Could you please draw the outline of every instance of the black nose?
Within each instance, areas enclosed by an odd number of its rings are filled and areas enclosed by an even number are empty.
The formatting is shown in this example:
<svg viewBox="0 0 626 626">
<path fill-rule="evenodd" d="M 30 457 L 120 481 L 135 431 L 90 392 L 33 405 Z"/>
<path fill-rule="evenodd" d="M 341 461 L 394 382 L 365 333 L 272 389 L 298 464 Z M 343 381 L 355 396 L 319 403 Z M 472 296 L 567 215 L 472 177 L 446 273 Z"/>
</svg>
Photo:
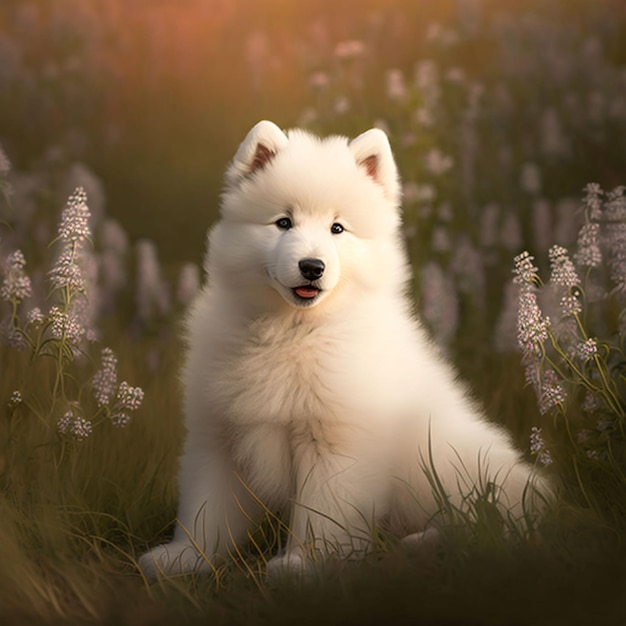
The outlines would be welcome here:
<svg viewBox="0 0 626 626">
<path fill-rule="evenodd" d="M 305 258 L 300 260 L 298 264 L 301 275 L 306 279 L 312 281 L 316 280 L 322 277 L 326 266 L 322 260 L 314 258 Z"/>
</svg>

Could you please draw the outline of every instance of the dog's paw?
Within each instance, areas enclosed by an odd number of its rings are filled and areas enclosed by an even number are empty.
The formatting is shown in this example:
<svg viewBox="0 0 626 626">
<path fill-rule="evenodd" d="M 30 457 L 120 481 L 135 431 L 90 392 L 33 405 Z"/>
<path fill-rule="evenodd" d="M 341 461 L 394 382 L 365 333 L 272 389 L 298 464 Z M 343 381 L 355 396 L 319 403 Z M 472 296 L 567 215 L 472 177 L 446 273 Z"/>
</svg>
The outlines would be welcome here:
<svg viewBox="0 0 626 626">
<path fill-rule="evenodd" d="M 401 544 L 411 552 L 422 553 L 434 551 L 441 541 L 441 532 L 436 528 L 432 526 L 423 531 L 407 535 L 401 540 Z"/>
<path fill-rule="evenodd" d="M 206 560 L 191 546 L 184 544 L 171 543 L 157 546 L 150 551 L 140 557 L 137 562 L 138 567 L 148 580 L 154 580 L 161 575 L 178 575 L 195 572 L 200 570 L 207 566 Z"/>
<path fill-rule="evenodd" d="M 273 557 L 267 564 L 267 577 L 272 580 L 287 576 L 292 577 L 301 577 L 307 574 L 310 569 L 310 565 L 304 555 L 298 552 L 291 551 L 284 554 Z"/>
</svg>

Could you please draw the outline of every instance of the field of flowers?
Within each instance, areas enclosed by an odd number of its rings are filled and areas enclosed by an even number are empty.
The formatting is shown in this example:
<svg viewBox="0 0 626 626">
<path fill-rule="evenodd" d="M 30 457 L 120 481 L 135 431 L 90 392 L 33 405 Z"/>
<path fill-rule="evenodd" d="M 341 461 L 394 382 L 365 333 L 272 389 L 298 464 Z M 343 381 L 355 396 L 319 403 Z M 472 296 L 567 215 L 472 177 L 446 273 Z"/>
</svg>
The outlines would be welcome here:
<svg viewBox="0 0 626 626">
<path fill-rule="evenodd" d="M 626 9 L 621 0 L 363 0 L 356 15 L 352 1 L 222 0 L 6 0 L 0 6 L 0 546 L 0 619 L 1 623 L 290 623 L 599 624 L 621 622 L 626 609 L 626 112 Z M 552 476 L 559 489 L 559 501 L 536 534 L 504 539 L 476 507 L 431 554 L 408 555 L 390 538 L 381 538 L 380 549 L 361 565 L 329 563 L 307 584 L 266 582 L 262 571 L 280 530 L 271 518 L 258 538 L 213 575 L 147 582 L 136 570 L 136 557 L 171 531 L 176 509 L 176 467 L 183 436 L 178 379 L 180 317 L 198 288 L 205 230 L 216 217 L 223 170 L 250 126 L 262 118 L 327 134 L 355 135 L 374 125 L 388 132 L 404 180 L 404 237 L 413 262 L 416 305 L 440 349 L 453 361 L 492 419 L 508 427 L 521 449 Z"/>
</svg>

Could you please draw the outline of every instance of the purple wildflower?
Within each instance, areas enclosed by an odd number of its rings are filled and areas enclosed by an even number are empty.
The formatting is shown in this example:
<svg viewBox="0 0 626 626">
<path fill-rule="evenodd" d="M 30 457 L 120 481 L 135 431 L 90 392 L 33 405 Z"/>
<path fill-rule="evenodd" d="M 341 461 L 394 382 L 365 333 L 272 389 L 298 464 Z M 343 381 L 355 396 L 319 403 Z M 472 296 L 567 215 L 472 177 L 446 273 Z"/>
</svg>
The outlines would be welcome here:
<svg viewBox="0 0 626 626">
<path fill-rule="evenodd" d="M 131 419 L 129 415 L 125 413 L 115 413 L 111 418 L 111 422 L 115 428 L 125 428 L 129 424 Z"/>
<path fill-rule="evenodd" d="M 60 434 L 79 441 L 84 440 L 90 436 L 92 432 L 92 426 L 91 422 L 79 416 L 74 415 L 73 411 L 69 410 L 57 421 L 57 428 Z"/>
<path fill-rule="evenodd" d="M 16 250 L 7 257 L 6 262 L 6 273 L 0 289 L 0 297 L 7 302 L 14 302 L 18 303 L 32 295 L 32 287 L 30 279 L 27 275 L 24 270 L 26 263 L 24 256 L 20 250 Z"/>
<path fill-rule="evenodd" d="M 602 203 L 601 196 L 603 195 L 603 191 L 598 183 L 588 183 L 583 190 L 585 194 L 583 200 L 583 202 L 590 219 L 596 221 L 602 218 Z"/>
<path fill-rule="evenodd" d="M 556 406 L 563 405 L 566 399 L 566 395 L 561 385 L 559 384 L 557 374 L 552 370 L 547 370 L 544 374 L 541 381 L 541 391 L 539 401 L 539 409 L 542 414 L 546 413 Z"/>
<path fill-rule="evenodd" d="M 82 271 L 77 262 L 77 256 L 72 247 L 66 247 L 59 256 L 54 267 L 48 274 L 54 287 L 59 288 L 67 287 L 74 290 L 80 291 L 84 291 L 85 287 L 85 282 Z"/>
<path fill-rule="evenodd" d="M 575 348 L 576 354 L 581 360 L 586 361 L 593 359 L 598 353 L 598 345 L 596 339 L 590 338 L 583 342 L 579 343 Z"/>
<path fill-rule="evenodd" d="M 50 311 L 50 318 L 51 322 L 50 331 L 53 338 L 59 340 L 65 339 L 76 344 L 81 339 L 85 332 L 85 330 L 77 316 L 71 313 L 65 313 L 60 308 L 55 306 Z"/>
<path fill-rule="evenodd" d="M 531 428 L 530 441 L 530 450 L 533 455 L 537 455 L 540 464 L 547 466 L 553 462 L 550 452 L 546 447 L 543 437 L 541 428 L 534 426 Z"/>
<path fill-rule="evenodd" d="M 113 351 L 109 347 L 104 347 L 101 352 L 102 368 L 93 376 L 92 383 L 95 398 L 97 403 L 100 407 L 108 405 L 116 393 L 117 387 L 117 359 Z"/>
</svg>

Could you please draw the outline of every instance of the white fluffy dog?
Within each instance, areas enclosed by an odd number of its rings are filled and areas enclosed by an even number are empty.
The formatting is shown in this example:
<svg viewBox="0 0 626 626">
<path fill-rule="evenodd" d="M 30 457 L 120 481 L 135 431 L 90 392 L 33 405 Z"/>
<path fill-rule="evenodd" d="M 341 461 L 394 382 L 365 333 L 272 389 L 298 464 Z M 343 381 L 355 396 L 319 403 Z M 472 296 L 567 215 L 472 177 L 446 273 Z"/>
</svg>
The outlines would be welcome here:
<svg viewBox="0 0 626 626">
<path fill-rule="evenodd" d="M 487 422 L 462 390 L 450 368 L 441 360 L 413 312 L 406 294 L 410 271 L 402 240 L 398 173 L 386 135 L 374 128 L 351 140 L 337 136 L 321 139 L 300 130 L 284 132 L 271 122 L 261 121 L 248 133 L 227 172 L 219 221 L 210 232 L 205 266 L 209 279 L 193 305 L 187 320 L 188 351 L 183 374 L 187 436 L 179 477 L 180 504 L 174 539 L 141 557 L 139 566 L 150 576 L 206 569 L 231 553 L 257 525 L 265 507 L 286 512 L 290 529 L 285 552 L 269 562 L 277 570 L 305 567 L 308 554 L 358 555 L 370 548 L 373 528 L 380 523 L 403 534 L 423 531 L 440 508 L 427 475 L 434 470 L 449 502 L 459 506 L 474 485 L 492 484 L 500 507 L 519 518 L 528 510 L 528 485 L 548 486 L 520 456 L 503 430 Z"/>
</svg>

